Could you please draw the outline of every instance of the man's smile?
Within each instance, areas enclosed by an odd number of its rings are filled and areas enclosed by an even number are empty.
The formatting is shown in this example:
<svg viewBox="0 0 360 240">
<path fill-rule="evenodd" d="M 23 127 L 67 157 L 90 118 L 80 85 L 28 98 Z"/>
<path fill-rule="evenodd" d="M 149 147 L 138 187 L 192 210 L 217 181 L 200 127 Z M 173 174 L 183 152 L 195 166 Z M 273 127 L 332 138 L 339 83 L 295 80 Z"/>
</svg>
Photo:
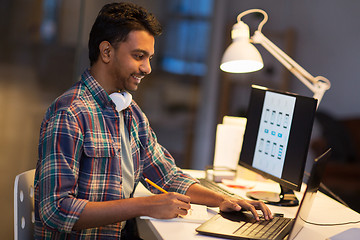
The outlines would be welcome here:
<svg viewBox="0 0 360 240">
<path fill-rule="evenodd" d="M 130 75 L 135 79 L 138 84 L 139 84 L 144 77 L 143 75 L 141 76 L 137 76 L 134 74 Z"/>
</svg>

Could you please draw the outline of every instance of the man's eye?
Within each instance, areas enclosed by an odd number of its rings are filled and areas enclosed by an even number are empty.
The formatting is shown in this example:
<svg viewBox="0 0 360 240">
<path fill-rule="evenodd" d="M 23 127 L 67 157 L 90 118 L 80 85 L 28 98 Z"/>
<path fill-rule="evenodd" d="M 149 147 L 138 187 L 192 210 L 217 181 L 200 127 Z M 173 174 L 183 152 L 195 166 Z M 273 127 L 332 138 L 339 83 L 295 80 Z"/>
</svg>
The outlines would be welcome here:
<svg viewBox="0 0 360 240">
<path fill-rule="evenodd" d="M 135 54 L 134 57 L 135 59 L 140 60 L 145 56 L 142 54 Z"/>
</svg>

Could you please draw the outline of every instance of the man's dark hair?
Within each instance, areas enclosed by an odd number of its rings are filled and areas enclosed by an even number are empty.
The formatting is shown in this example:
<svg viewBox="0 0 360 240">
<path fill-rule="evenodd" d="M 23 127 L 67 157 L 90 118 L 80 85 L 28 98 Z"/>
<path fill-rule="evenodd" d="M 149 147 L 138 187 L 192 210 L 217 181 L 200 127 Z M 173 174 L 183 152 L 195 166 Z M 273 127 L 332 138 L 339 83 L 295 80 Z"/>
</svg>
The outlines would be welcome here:
<svg viewBox="0 0 360 240">
<path fill-rule="evenodd" d="M 160 24 L 153 14 L 150 13 L 144 8 L 132 3 L 123 2 L 121 3 L 114 3 L 106 4 L 100 11 L 91 30 L 88 44 L 90 64 L 92 66 L 97 60 L 99 56 L 99 46 L 102 41 L 107 41 L 115 47 L 118 42 L 126 41 L 126 39 L 129 33 L 134 30 L 145 30 L 155 37 L 161 34 L 162 28 Z"/>
</svg>

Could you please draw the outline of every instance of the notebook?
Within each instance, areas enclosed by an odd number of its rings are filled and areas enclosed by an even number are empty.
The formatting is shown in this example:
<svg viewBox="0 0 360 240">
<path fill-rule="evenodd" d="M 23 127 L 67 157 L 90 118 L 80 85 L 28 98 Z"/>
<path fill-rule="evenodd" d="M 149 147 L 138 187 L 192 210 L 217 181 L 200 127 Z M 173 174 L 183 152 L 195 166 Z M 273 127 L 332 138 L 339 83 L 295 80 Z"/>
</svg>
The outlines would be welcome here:
<svg viewBox="0 0 360 240">
<path fill-rule="evenodd" d="M 273 239 L 275 240 L 282 239 L 287 236 L 289 240 L 293 240 L 303 227 L 308 216 L 314 199 L 318 190 L 325 167 L 325 163 L 330 154 L 331 148 L 322 155 L 315 159 L 303 198 L 302 199 L 295 218 L 275 217 L 270 221 L 262 220 L 256 221 L 250 212 L 243 211 L 237 212 L 221 212 L 199 226 L 196 230 L 198 233 L 211 236 L 224 237 L 235 239 L 264 239 L 268 240 Z"/>
<path fill-rule="evenodd" d="M 183 222 L 198 223 L 202 223 L 209 219 L 212 216 L 209 214 L 209 210 L 211 212 L 215 212 L 215 209 L 208 209 L 205 205 L 191 204 L 191 208 L 186 215 L 183 216 L 181 215 L 175 218 L 167 219 L 158 219 L 147 216 L 140 216 L 140 219 L 149 219 L 159 221 L 172 222 L 170 221 Z"/>
</svg>

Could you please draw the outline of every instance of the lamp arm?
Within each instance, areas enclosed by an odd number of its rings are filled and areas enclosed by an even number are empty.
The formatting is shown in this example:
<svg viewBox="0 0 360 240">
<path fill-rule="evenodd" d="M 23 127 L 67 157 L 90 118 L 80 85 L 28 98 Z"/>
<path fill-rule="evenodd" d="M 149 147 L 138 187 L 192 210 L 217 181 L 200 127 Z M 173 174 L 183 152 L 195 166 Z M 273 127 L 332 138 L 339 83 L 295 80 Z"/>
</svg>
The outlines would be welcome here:
<svg viewBox="0 0 360 240">
<path fill-rule="evenodd" d="M 268 51 L 282 64 L 292 73 L 305 85 L 314 93 L 314 98 L 318 99 L 318 104 L 319 104 L 325 92 L 325 91 L 329 89 L 331 85 L 329 80 L 322 76 L 314 77 L 303 68 L 273 43 L 267 38 L 257 29 L 252 37 L 253 44 L 254 43 L 260 44 Z"/>
<path fill-rule="evenodd" d="M 254 13 L 261 13 L 263 15 L 263 19 L 260 23 L 258 27 L 258 31 L 260 31 L 261 33 L 262 28 L 267 21 L 268 19 L 268 15 L 264 10 L 260 9 L 250 9 L 241 13 L 237 16 L 237 21 L 240 22 L 242 17 L 243 17 L 249 14 Z"/>
</svg>

